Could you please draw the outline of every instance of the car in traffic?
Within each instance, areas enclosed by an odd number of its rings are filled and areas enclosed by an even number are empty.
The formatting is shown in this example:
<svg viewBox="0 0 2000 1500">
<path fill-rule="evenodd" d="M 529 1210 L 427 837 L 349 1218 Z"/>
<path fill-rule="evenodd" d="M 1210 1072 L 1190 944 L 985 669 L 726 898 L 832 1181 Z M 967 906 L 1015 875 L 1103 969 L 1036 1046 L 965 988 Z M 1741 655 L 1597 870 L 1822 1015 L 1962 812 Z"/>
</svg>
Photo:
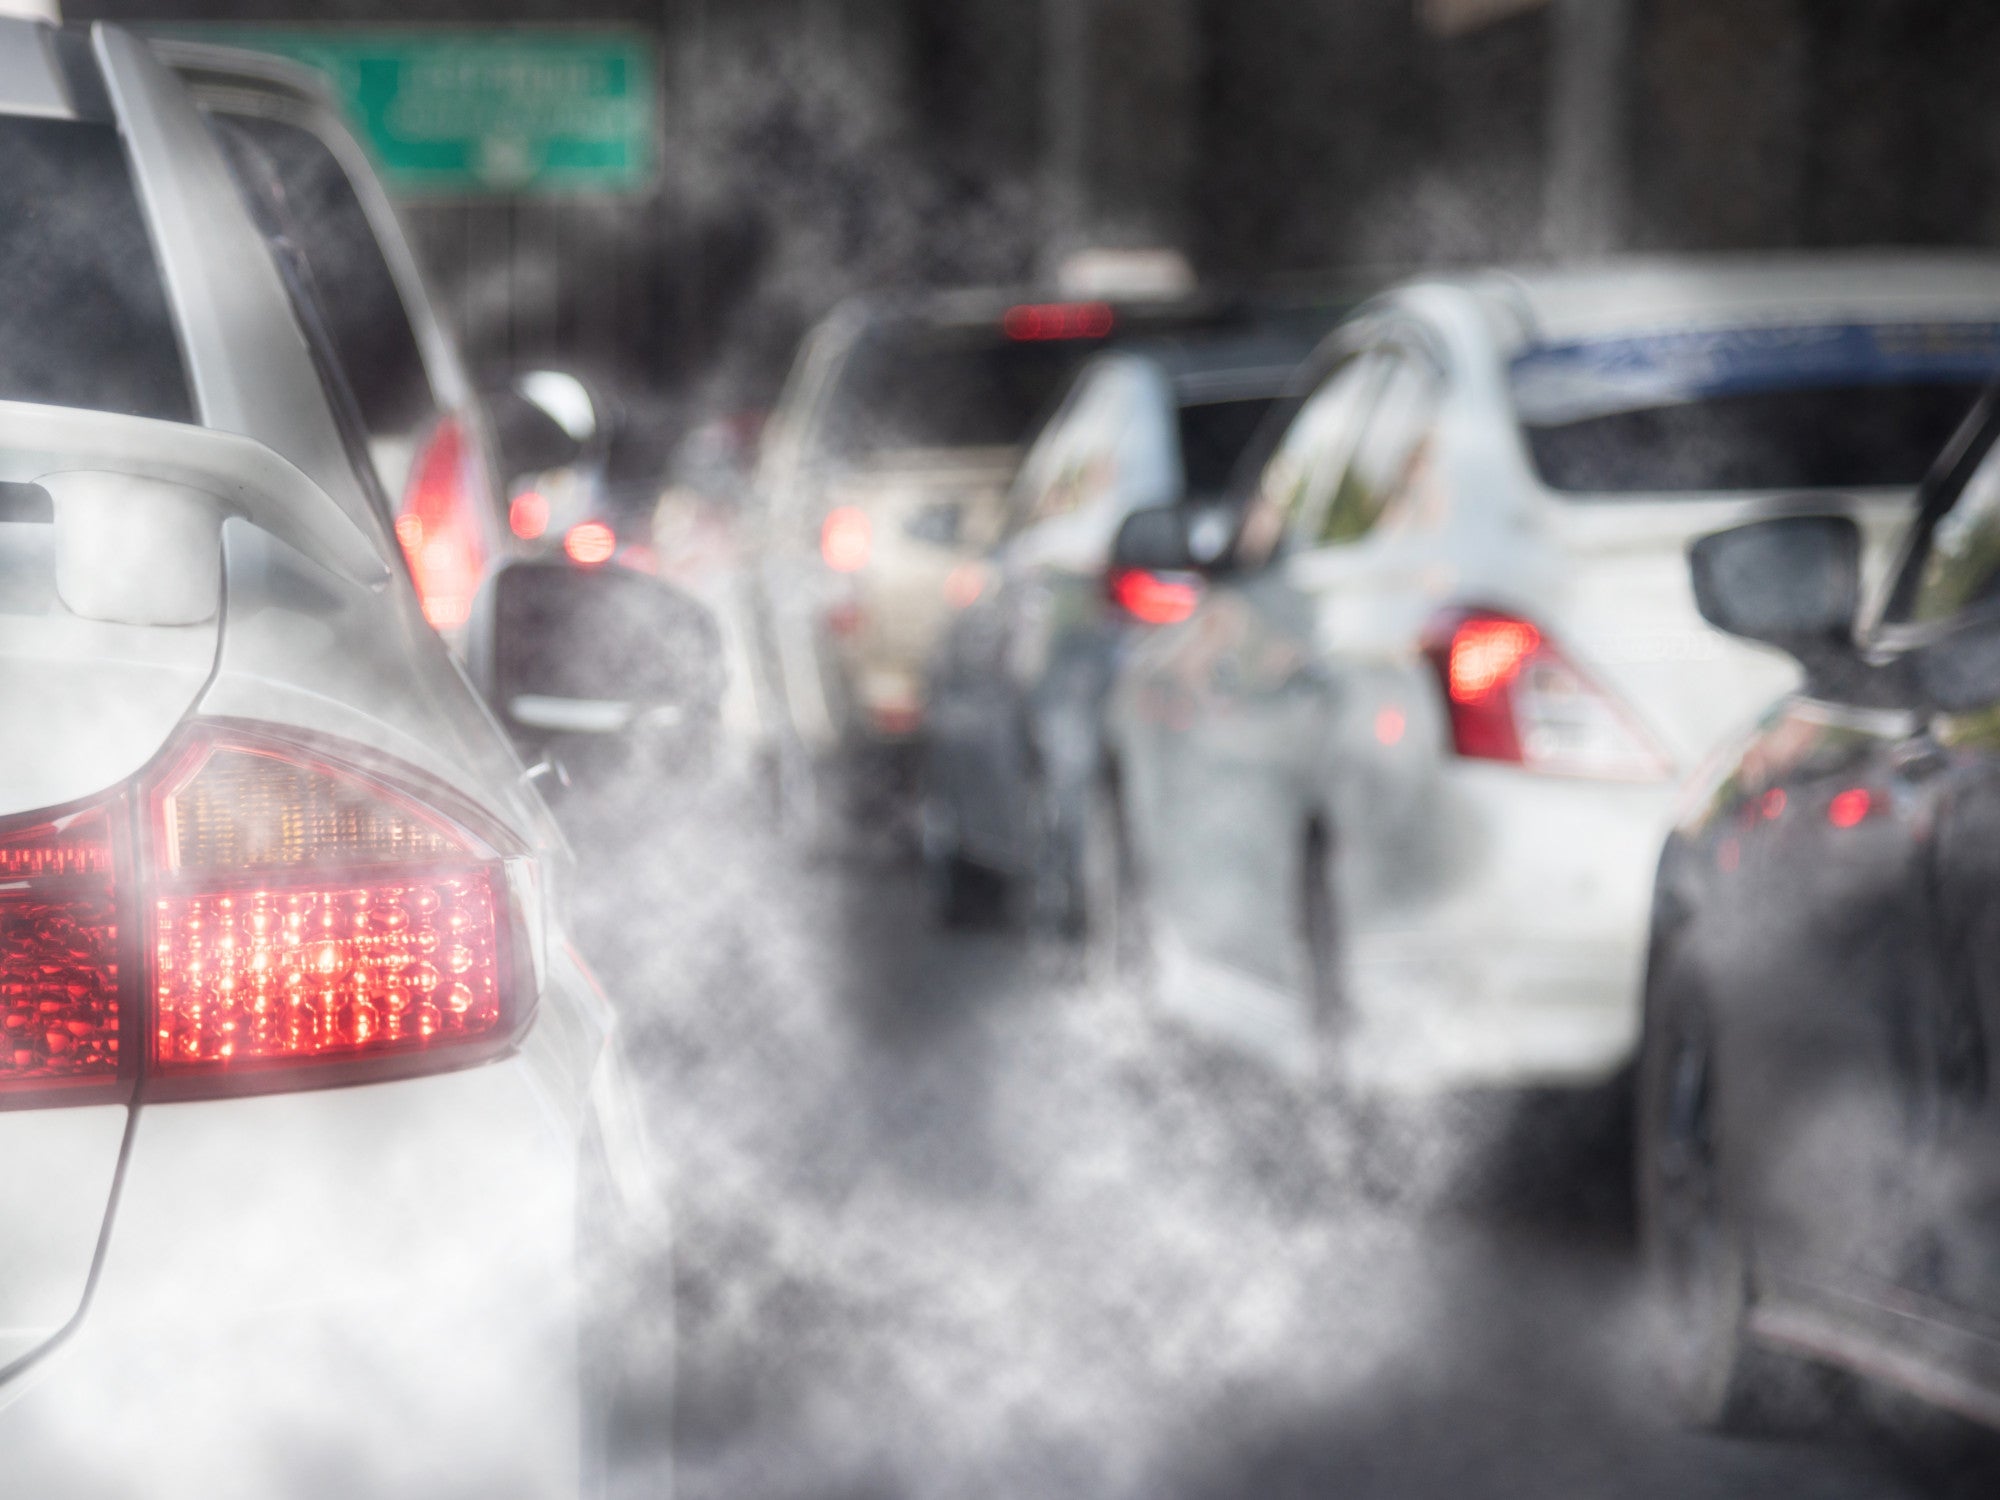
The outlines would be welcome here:
<svg viewBox="0 0 2000 1500">
<path fill-rule="evenodd" d="M 982 290 L 857 299 L 838 308 L 808 335 L 764 433 L 746 521 L 748 638 L 757 692 L 759 754 L 774 782 L 779 807 L 802 826 L 834 829 L 858 816 L 904 817 L 911 802 L 928 714 L 924 676 L 954 610 L 948 585 L 999 540 L 1011 484 L 1026 445 L 1082 362 L 1114 344 L 1239 318 L 1232 296 L 1046 302 Z M 1311 291 L 1285 299 L 1294 317 L 1319 309 L 1328 327 L 1348 300 Z"/>
<path fill-rule="evenodd" d="M 1000 539 L 986 557 L 948 573 L 942 591 L 956 607 L 928 678 L 921 835 L 940 914 L 947 923 L 991 919 L 1018 902 L 1042 927 L 1075 936 L 1083 930 L 1087 860 L 1105 849 L 1089 841 L 1090 789 L 1102 778 L 1102 711 L 1117 661 L 1136 632 L 1184 618 L 1193 609 L 1200 579 L 1193 572 L 1108 571 L 1113 540 L 1127 515 L 1155 507 L 1221 508 L 1204 522 L 1223 539 L 1236 530 L 1224 499 L 1234 467 L 1287 391 L 1318 330 L 1274 327 L 1234 334 L 1218 332 L 1101 354 L 1085 365 L 1020 464 Z"/>
<path fill-rule="evenodd" d="M 315 291 L 329 342 L 345 369 L 379 482 L 394 503 L 397 531 L 428 619 L 461 653 L 467 649 L 479 591 L 498 570 L 520 557 L 566 555 L 580 566 L 600 566 L 630 547 L 607 496 L 615 408 L 602 389 L 570 372 L 548 369 L 474 378 L 443 319 L 397 214 L 318 72 L 285 58 L 181 36 L 158 36 L 149 44 L 183 79 L 223 144 L 233 173 L 259 177 L 287 252 Z"/>
<path fill-rule="evenodd" d="M 1156 997 L 1169 1012 L 1284 1064 L 1372 1090 L 1419 1093 L 1475 1086 L 1594 1087 L 1614 1080 L 1635 1055 L 1650 873 L 1683 775 L 1792 682 L 1788 664 L 1715 633 L 1697 614 L 1681 555 L 1686 543 L 1780 494 L 1836 495 L 1860 524 L 1871 571 L 1928 463 L 2000 362 L 2000 264 L 1975 256 L 1860 255 L 1643 262 L 1418 280 L 1387 293 L 1331 337 L 1291 424 L 1254 477 L 1240 532 L 1188 620 L 1140 641 L 1114 687 L 1105 798 L 1128 878 L 1105 888 L 1144 931 Z M 1185 538 L 1135 518 L 1113 566 L 1191 566 Z"/>
<path fill-rule="evenodd" d="M 1864 591 L 1852 520 L 1801 504 L 1697 541 L 1690 552 L 1695 599 L 1716 628 L 1786 653 L 1803 681 L 1689 788 L 1684 811 L 1659 860 L 1650 932 L 1640 1079 L 1638 1185 L 1643 1240 L 1662 1300 L 1662 1346 L 1684 1414 L 1707 1426 L 1752 1428 L 1793 1412 L 1811 1364 L 1838 1367 L 2000 1427 L 2000 1379 L 1992 1333 L 2000 1307 L 2000 1092 L 1993 1077 L 2000 1012 L 2000 843 L 2000 393 L 1991 394 L 1943 454 L 1901 543 L 1888 586 Z"/>
<path fill-rule="evenodd" d="M 664 1245 L 614 1009 L 574 951 L 565 921 L 570 855 L 521 760 L 438 633 L 396 535 L 397 511 L 324 295 L 286 233 L 283 196 L 142 40 L 116 27 L 67 28 L 0 20 L 0 261 L 9 291 L 0 340 L 0 682 L 13 709 L 0 750 L 0 1130 L 11 1165 L 0 1191 L 0 1440 L 8 1495 L 419 1493 L 449 1484 L 492 1495 L 578 1495 L 589 1473 L 582 1258 L 594 1247 Z M 516 562 L 487 581 L 494 672 L 515 691 L 585 698 L 547 648 L 547 625 L 586 620 L 593 653 L 621 659 L 628 711 L 652 707 L 649 664 L 676 646 L 673 614 L 637 576 Z"/>
</svg>

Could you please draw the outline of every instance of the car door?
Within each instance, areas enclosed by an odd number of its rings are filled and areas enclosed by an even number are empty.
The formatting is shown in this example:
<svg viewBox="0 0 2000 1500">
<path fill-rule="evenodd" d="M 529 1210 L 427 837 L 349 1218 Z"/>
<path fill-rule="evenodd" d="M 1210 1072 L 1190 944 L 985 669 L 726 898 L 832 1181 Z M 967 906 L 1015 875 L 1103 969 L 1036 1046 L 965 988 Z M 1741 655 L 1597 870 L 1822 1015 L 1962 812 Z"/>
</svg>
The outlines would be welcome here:
<svg viewBox="0 0 2000 1500">
<path fill-rule="evenodd" d="M 1342 361 L 1307 398 L 1258 474 L 1230 570 L 1185 625 L 1173 631 L 1150 661 L 1150 688 L 1158 762 L 1147 869 L 1165 956 L 1217 967 L 1249 986 L 1237 1008 L 1256 1009 L 1269 1003 L 1271 988 L 1290 982 L 1290 925 L 1299 904 L 1288 880 L 1300 827 L 1296 770 L 1302 720 L 1309 715 L 1311 606 L 1286 562 L 1312 546 L 1325 528 L 1356 524 L 1336 502 L 1358 443 L 1390 373 L 1390 360 L 1371 350 Z"/>
<path fill-rule="evenodd" d="M 1919 890 L 1926 963 L 1905 988 L 1920 1007 L 1913 1016 L 1922 1089 L 1914 1101 L 1923 1199 L 1917 1240 L 1908 1258 L 1905 1287 L 1991 1329 L 2000 1318 L 2000 1081 L 1994 1077 L 2000 1022 L 2000 704 L 1969 712 L 1942 714 L 1887 754 L 1921 789 L 1919 834 L 1929 834 Z M 1938 521 L 1909 565 L 1907 629 L 1919 643 L 1943 631 L 2000 629 L 2000 448 L 1995 448 L 1972 471 L 1955 504 Z"/>
</svg>

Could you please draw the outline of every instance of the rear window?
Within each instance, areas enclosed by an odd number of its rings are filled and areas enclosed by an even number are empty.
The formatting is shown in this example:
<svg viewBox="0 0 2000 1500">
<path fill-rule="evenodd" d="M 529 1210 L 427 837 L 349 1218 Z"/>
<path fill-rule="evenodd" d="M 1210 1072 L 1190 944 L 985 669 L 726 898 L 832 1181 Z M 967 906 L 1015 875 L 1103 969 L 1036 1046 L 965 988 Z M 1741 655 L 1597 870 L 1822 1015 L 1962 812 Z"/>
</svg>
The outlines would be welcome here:
<svg viewBox="0 0 2000 1500">
<path fill-rule="evenodd" d="M 1183 405 L 1178 411 L 1178 429 L 1186 493 L 1195 499 L 1225 490 L 1238 462 L 1276 401 L 1273 397 L 1222 400 Z"/>
<path fill-rule="evenodd" d="M 285 230 L 308 270 L 327 333 L 371 436 L 407 436 L 425 426 L 436 413 L 416 336 L 387 259 L 350 179 L 327 144 L 308 129 L 284 121 L 251 115 L 230 115 L 229 127 L 255 143 L 275 180 Z"/>
<path fill-rule="evenodd" d="M 998 331 L 900 330 L 864 336 L 837 372 L 815 445 L 818 458 L 864 463 L 877 455 L 900 450 L 1020 445 L 1073 372 L 1102 346 L 1091 340 L 1013 343 Z"/>
<path fill-rule="evenodd" d="M 1559 491 L 1596 494 L 1900 487 L 1917 483 L 2000 364 L 2000 326 L 1981 322 L 1715 329 L 1535 348 L 1515 361 L 1511 373 L 1517 413 L 1536 469 L 1545 483 Z"/>
<path fill-rule="evenodd" d="M 0 399 L 94 409 L 183 422 L 194 420 L 192 399 L 162 280 L 115 127 L 101 123 L 0 116 L 0 328 Z"/>
</svg>

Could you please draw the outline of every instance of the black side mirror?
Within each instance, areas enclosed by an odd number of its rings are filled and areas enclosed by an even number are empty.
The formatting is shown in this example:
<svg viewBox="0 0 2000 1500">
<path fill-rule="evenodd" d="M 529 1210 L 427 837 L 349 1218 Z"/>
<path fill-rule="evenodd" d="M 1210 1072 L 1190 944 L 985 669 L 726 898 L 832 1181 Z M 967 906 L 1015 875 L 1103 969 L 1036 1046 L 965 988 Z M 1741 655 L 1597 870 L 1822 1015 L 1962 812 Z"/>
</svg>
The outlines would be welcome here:
<svg viewBox="0 0 2000 1500">
<path fill-rule="evenodd" d="M 704 762 L 711 748 L 725 679 L 720 632 L 712 613 L 693 597 L 652 577 L 617 567 L 579 568 L 560 561 L 516 561 L 493 576 L 483 593 L 473 666 L 503 724 L 530 753 L 555 749 L 572 768 L 588 772 L 587 762 L 604 758 L 624 763 L 637 743 L 654 763 Z"/>
<path fill-rule="evenodd" d="M 1918 689 L 1925 704 L 1945 713 L 1968 713 L 2000 705 L 2000 615 L 1984 612 L 1951 627 L 1918 648 L 1913 654 Z"/>
<path fill-rule="evenodd" d="M 1779 647 L 1800 660 L 1812 680 L 1854 661 L 1853 629 L 1860 602 L 1860 531 L 1851 518 L 1837 515 L 1799 515 L 1762 520 L 1699 538 L 1688 549 L 1696 605 L 1705 620 L 1724 632 Z"/>
<path fill-rule="evenodd" d="M 1157 573 L 1194 571 L 1199 565 L 1190 543 L 1188 510 L 1180 506 L 1172 505 L 1139 509 L 1126 516 L 1115 536 L 1109 564 L 1112 573 L 1134 570 Z"/>
</svg>

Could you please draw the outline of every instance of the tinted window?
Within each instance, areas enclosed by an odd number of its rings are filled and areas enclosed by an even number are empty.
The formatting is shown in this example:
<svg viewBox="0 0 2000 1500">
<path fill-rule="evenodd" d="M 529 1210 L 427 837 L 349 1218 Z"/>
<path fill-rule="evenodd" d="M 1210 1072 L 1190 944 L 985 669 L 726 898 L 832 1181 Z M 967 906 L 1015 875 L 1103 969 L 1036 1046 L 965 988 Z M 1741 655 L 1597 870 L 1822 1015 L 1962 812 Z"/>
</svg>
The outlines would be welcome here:
<svg viewBox="0 0 2000 1500">
<path fill-rule="evenodd" d="M 1011 446 L 1021 443 L 1077 366 L 1100 347 L 1090 342 L 1013 343 L 998 334 L 923 330 L 880 333 L 862 340 L 840 368 L 816 439 L 817 456 L 862 462 L 879 453 L 905 449 Z"/>
<path fill-rule="evenodd" d="M 192 400 L 160 274 L 115 128 L 99 123 L 0 117 L 0 346 L 0 399 L 97 409 L 178 421 L 193 421 Z"/>
<path fill-rule="evenodd" d="M 1513 362 L 1513 391 L 1529 450 L 1544 482 L 1561 491 L 1603 493 L 1697 493 L 1722 490 L 1843 489 L 1914 485 L 2000 364 L 2000 327 L 1986 322 L 1714 329 L 1538 348 Z"/>
<path fill-rule="evenodd" d="M 1557 490 L 1600 493 L 1681 492 L 1910 486 L 1918 482 L 1984 387 L 1976 383 L 1780 392 L 1739 395 L 1620 413 L 1554 427 L 1526 427 L 1531 455 L 1544 482 Z"/>
<path fill-rule="evenodd" d="M 1238 461 L 1275 403 L 1270 397 L 1203 402 L 1179 407 L 1178 432 L 1186 492 L 1193 497 L 1209 496 L 1224 490 Z"/>
<path fill-rule="evenodd" d="M 255 143 L 275 180 L 284 230 L 309 272 L 318 309 L 371 436 L 408 434 L 425 425 L 434 414 L 430 388 L 413 327 L 380 244 L 348 176 L 327 144 L 307 129 L 286 122 L 254 116 L 230 116 L 229 125 Z"/>
<path fill-rule="evenodd" d="M 1236 561 L 1245 566 L 1258 566 L 1273 555 L 1284 535 L 1309 518 L 1322 515 L 1345 469 L 1363 418 L 1371 406 L 1385 370 L 1381 356 L 1365 354 L 1349 360 L 1323 382 L 1301 404 L 1260 471 L 1236 546 Z"/>
<path fill-rule="evenodd" d="M 1366 533 L 1408 485 L 1423 460 L 1438 400 L 1438 380 L 1430 367 L 1409 356 L 1394 356 L 1352 456 L 1341 475 L 1339 484 L 1319 523 L 1318 540 L 1324 543 L 1346 542 Z"/>
<path fill-rule="evenodd" d="M 1949 511 L 1935 524 L 1919 575 L 1911 613 L 1920 621 L 1942 620 L 1967 607 L 1986 604 L 2000 596 L 2000 446 L 1993 447 L 1979 464 Z"/>
</svg>

